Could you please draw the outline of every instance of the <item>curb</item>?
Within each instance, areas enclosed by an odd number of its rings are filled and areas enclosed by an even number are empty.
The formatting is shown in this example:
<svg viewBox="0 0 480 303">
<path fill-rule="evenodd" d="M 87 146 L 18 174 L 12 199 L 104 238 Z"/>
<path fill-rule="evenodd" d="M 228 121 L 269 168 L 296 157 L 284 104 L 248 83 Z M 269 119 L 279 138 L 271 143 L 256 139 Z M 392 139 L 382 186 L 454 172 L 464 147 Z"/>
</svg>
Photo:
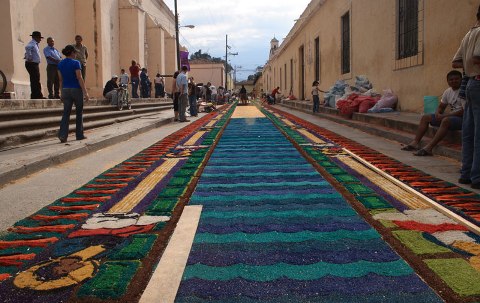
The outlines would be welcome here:
<svg viewBox="0 0 480 303">
<path fill-rule="evenodd" d="M 58 165 L 104 148 L 129 139 L 143 133 L 172 122 L 174 118 L 165 118 L 153 123 L 120 135 L 90 143 L 84 145 L 74 149 L 56 154 L 44 156 L 42 159 L 34 160 L 30 163 L 14 167 L 8 171 L 0 172 L 0 188 L 9 183 L 52 166 L 53 165 Z"/>
</svg>

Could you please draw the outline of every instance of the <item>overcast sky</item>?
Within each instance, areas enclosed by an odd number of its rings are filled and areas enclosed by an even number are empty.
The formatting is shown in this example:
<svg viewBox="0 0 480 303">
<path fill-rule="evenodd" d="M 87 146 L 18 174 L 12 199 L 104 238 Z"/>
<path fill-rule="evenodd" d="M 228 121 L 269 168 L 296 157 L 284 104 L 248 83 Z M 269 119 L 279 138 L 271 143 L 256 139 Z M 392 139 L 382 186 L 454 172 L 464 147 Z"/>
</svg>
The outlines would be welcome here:
<svg viewBox="0 0 480 303">
<path fill-rule="evenodd" d="M 177 0 L 177 4 L 180 25 L 195 25 L 194 29 L 180 28 L 180 44 L 186 46 L 191 54 L 201 49 L 203 53 L 207 53 L 214 57 L 225 58 L 225 36 L 228 35 L 228 45 L 232 47 L 228 52 L 239 54 L 235 56 L 229 55 L 229 61 L 232 66 L 237 66 L 237 70 L 243 70 L 237 72 L 237 80 L 246 79 L 248 75 L 253 74 L 256 67 L 264 65 L 268 58 L 271 39 L 275 36 L 281 43 L 283 39 L 294 25 L 294 20 L 298 18 L 311 0 L 209 0 Z M 174 0 L 164 0 L 167 5 L 174 11 Z"/>
</svg>

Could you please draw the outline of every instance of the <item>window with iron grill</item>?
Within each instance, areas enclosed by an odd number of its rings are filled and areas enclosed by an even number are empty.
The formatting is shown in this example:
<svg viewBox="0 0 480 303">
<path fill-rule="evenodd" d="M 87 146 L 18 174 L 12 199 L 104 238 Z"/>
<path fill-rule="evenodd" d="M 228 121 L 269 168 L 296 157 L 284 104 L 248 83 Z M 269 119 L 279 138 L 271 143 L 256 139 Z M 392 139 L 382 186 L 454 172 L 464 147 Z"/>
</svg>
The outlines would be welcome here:
<svg viewBox="0 0 480 303">
<path fill-rule="evenodd" d="M 418 51 L 418 0 L 398 0 L 398 20 L 397 55 L 397 59 L 401 59 L 417 55 Z"/>
<path fill-rule="evenodd" d="M 341 17 L 342 31 L 342 60 L 341 64 L 342 74 L 345 74 L 350 72 L 350 21 L 349 12 L 346 13 L 346 14 Z"/>
</svg>

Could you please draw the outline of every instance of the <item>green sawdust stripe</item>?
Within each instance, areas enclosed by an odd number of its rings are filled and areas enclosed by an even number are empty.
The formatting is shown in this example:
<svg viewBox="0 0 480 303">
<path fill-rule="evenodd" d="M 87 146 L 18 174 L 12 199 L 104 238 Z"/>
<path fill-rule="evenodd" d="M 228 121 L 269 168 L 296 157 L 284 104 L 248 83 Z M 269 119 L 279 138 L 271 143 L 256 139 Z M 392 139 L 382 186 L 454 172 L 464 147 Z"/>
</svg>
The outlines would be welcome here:
<svg viewBox="0 0 480 303">
<path fill-rule="evenodd" d="M 129 244 L 125 246 L 115 253 L 109 258 L 112 260 L 137 260 L 145 258 L 150 251 L 158 235 L 150 234 L 138 234 L 133 236 Z"/>
<path fill-rule="evenodd" d="M 92 297 L 103 299 L 117 299 L 124 295 L 127 289 L 128 285 L 132 279 L 141 263 L 140 261 L 108 261 L 101 265 L 96 276 L 87 282 L 82 286 L 77 294 L 79 298 Z"/>
<path fill-rule="evenodd" d="M 295 217 L 302 217 L 315 218 L 327 216 L 333 216 L 344 217 L 357 216 L 357 213 L 352 209 L 318 209 L 309 211 L 301 210 L 279 211 L 270 210 L 266 211 L 254 211 L 250 212 L 246 211 L 239 211 L 219 212 L 211 211 L 202 213 L 202 218 L 217 218 L 226 219 L 242 217 L 251 218 L 257 218 L 272 217 L 279 218 L 286 217 L 284 218 Z"/>
<path fill-rule="evenodd" d="M 451 252 L 449 249 L 442 246 L 437 245 L 427 240 L 423 237 L 421 232 L 404 230 L 400 230 L 398 231 L 393 231 L 394 236 L 402 242 L 406 246 L 416 254 L 430 254 Z"/>
<path fill-rule="evenodd" d="M 457 293 L 462 296 L 476 296 L 480 295 L 480 272 L 475 270 L 466 260 L 459 258 L 453 259 L 435 259 L 425 260 L 425 263 L 438 275 Z"/>
<path fill-rule="evenodd" d="M 323 262 L 307 265 L 296 265 L 281 263 L 265 266 L 260 266 L 240 264 L 225 267 L 209 266 L 201 264 L 192 265 L 187 267 L 183 279 L 186 280 L 196 278 L 208 280 L 218 280 L 222 281 L 240 278 L 262 282 L 271 281 L 286 277 L 290 279 L 304 281 L 321 279 L 326 276 L 332 276 L 348 278 L 362 277 L 368 274 L 373 273 L 385 276 L 405 276 L 413 273 L 412 268 L 402 260 L 398 260 L 390 262 L 371 262 L 363 261 L 345 264 L 339 264 Z"/>
<path fill-rule="evenodd" d="M 299 242 L 311 240 L 326 241 L 337 241 L 341 239 L 349 239 L 366 240 L 380 238 L 380 234 L 372 229 L 371 230 L 359 231 L 338 230 L 333 232 L 319 232 L 305 231 L 294 233 L 287 233 L 273 232 L 254 234 L 240 233 L 240 232 L 228 234 L 222 234 L 200 233 L 196 235 L 194 242 L 197 243 L 230 243 L 241 242 L 262 243 L 285 242 Z"/>
<path fill-rule="evenodd" d="M 364 196 L 362 197 L 360 196 L 356 199 L 360 202 L 368 209 L 381 209 L 394 208 L 386 200 L 378 196 Z"/>
</svg>

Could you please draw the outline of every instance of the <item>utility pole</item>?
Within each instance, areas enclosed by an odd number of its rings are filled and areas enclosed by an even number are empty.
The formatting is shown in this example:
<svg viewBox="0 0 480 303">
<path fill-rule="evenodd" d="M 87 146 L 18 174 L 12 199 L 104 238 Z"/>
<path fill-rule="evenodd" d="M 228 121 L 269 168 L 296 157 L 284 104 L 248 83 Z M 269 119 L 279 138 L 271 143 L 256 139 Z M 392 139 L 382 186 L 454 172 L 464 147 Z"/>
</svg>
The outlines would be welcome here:
<svg viewBox="0 0 480 303">
<path fill-rule="evenodd" d="M 227 90 L 227 81 L 228 83 L 227 75 L 228 59 L 228 35 L 226 35 L 226 39 L 225 56 L 225 93 Z"/>
<path fill-rule="evenodd" d="M 176 45 L 176 51 L 177 67 L 177 71 L 180 70 L 180 58 L 179 39 L 179 24 L 177 6 L 177 0 L 174 0 L 175 18 L 175 27 Z"/>
</svg>

